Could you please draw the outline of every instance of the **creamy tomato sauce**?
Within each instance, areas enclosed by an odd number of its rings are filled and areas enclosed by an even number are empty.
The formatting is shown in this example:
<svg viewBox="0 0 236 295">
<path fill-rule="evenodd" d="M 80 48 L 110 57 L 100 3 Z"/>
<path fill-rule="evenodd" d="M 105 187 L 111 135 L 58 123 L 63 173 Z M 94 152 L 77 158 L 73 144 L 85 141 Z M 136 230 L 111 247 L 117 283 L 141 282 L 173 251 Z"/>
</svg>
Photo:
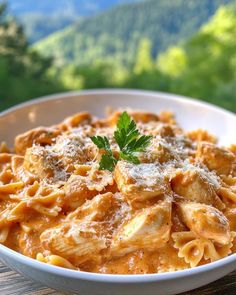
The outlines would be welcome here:
<svg viewBox="0 0 236 295">
<path fill-rule="evenodd" d="M 80 113 L 65 119 L 62 123 L 49 127 L 38 127 L 16 137 L 14 150 L 10 151 L 4 143 L 0 144 L 0 243 L 27 256 L 52 265 L 91 272 L 117 274 L 141 274 L 167 272 L 193 267 L 211 262 L 236 252 L 235 236 L 236 224 L 236 151 L 235 146 L 224 148 L 217 146 L 215 137 L 202 130 L 186 132 L 179 127 L 171 113 L 165 112 L 158 114 L 143 111 L 127 110 L 141 134 L 153 136 L 146 149 L 135 154 L 140 163 L 136 164 L 123 160 L 117 162 L 113 171 L 99 169 L 99 165 L 104 151 L 96 146 L 91 139 L 92 135 L 107 136 L 113 155 L 118 159 L 119 149 L 114 137 L 114 132 L 122 110 L 111 110 L 104 119 L 99 119 L 86 112 Z"/>
</svg>

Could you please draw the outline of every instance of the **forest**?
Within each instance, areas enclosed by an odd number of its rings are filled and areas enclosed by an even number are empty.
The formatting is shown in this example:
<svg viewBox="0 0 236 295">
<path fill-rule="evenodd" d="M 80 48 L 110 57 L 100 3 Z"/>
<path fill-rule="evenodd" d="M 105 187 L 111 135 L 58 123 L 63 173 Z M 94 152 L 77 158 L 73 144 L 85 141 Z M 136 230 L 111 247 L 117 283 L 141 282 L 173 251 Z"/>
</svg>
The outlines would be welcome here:
<svg viewBox="0 0 236 295">
<path fill-rule="evenodd" d="M 233 1 L 189 1 L 189 6 L 185 8 L 189 13 L 182 14 L 183 0 L 175 1 L 178 11 L 176 18 L 174 13 L 168 20 L 161 15 L 170 13 L 168 6 L 163 4 L 168 2 L 160 1 L 164 7 L 161 14 L 160 9 L 155 13 L 159 16 L 150 15 L 145 24 L 145 17 L 139 11 L 141 5 L 146 5 L 144 10 L 150 12 L 149 5 L 154 5 L 155 1 L 151 0 L 145 2 L 128 4 L 133 9 L 126 9 L 126 16 L 122 5 L 107 12 L 102 12 L 100 16 L 103 20 L 102 26 L 98 26 L 98 16 L 83 20 L 32 45 L 22 26 L 19 21 L 9 14 L 6 4 L 0 4 L 0 111 L 20 102 L 43 95 L 65 91 L 108 87 L 146 89 L 176 93 L 204 100 L 236 112 L 236 39 L 236 8 Z M 116 26 L 114 31 L 110 31 L 112 18 L 116 10 L 114 23 L 121 23 L 120 27 Z M 182 15 L 181 20 L 178 24 L 178 15 Z M 152 25 L 157 18 L 160 22 L 155 22 L 156 26 Z"/>
<path fill-rule="evenodd" d="M 157 0 L 147 0 L 129 4 L 116 6 L 111 9 L 87 18 L 80 19 L 72 25 L 37 42 L 34 46 L 42 55 L 49 56 L 53 53 L 56 65 L 61 66 L 72 63 L 78 65 L 90 64 L 100 60 L 125 65 L 127 68 L 133 65 L 141 39 L 147 38 L 152 42 L 151 54 L 154 59 L 161 51 L 166 50 L 170 45 L 174 45 L 188 38 L 199 30 L 199 29 L 215 12 L 222 3 L 230 3 L 234 1 L 230 0 L 203 0 L 199 1 L 193 0 L 179 0 L 175 1 Z"/>
</svg>

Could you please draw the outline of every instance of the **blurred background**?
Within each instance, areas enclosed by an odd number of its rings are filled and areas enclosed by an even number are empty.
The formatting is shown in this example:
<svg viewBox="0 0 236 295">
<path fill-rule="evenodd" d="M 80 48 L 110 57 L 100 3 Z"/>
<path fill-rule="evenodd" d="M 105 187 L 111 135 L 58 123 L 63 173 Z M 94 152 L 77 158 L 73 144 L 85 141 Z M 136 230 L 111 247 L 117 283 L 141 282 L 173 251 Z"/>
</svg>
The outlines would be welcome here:
<svg viewBox="0 0 236 295">
<path fill-rule="evenodd" d="M 35 97 L 52 93 L 74 90 L 111 87 L 145 89 L 163 91 L 186 95 L 210 102 L 236 112 L 236 0 L 59 0 L 55 1 L 43 0 L 10 0 L 6 2 L 0 1 L 0 110 Z"/>
</svg>

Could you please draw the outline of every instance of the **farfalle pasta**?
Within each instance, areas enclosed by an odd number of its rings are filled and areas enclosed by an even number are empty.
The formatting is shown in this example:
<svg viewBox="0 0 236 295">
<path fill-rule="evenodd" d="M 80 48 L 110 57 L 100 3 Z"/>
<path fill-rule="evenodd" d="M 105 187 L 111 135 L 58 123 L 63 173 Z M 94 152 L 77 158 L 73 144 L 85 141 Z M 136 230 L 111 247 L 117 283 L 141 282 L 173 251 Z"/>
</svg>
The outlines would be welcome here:
<svg viewBox="0 0 236 295">
<path fill-rule="evenodd" d="M 235 237 L 235 233 L 231 233 L 230 242 L 224 245 L 225 244 L 216 243 L 212 240 L 203 238 L 203 237 L 197 235 L 190 231 L 185 232 L 178 232 L 171 234 L 174 241 L 174 246 L 178 251 L 178 256 L 184 258 L 185 262 L 190 264 L 191 268 L 204 263 L 204 261 L 209 261 L 211 262 L 217 260 L 226 256 L 232 253 L 231 249 L 233 245 L 232 242 Z"/>
<path fill-rule="evenodd" d="M 236 158 L 235 145 L 228 147 L 219 147 L 214 136 L 201 129 L 184 133 L 170 112 L 153 113 L 128 109 L 127 113 L 134 120 L 141 135 L 146 135 L 149 142 L 146 148 L 134 151 L 135 161 L 119 157 L 120 147 L 114 137 L 114 132 L 123 110 L 110 110 L 104 119 L 97 118 L 86 112 L 78 113 L 53 126 L 35 128 L 17 136 L 13 148 L 9 149 L 4 141 L 0 145 L 0 243 L 20 253 L 44 263 L 70 269 L 101 273 L 122 274 L 142 274 L 175 271 L 198 266 L 217 260 L 232 254 L 236 251 L 235 237 L 236 227 Z M 106 136 L 110 146 L 108 151 L 113 157 L 114 170 L 102 168 L 100 164 L 106 152 L 98 147 L 91 138 L 98 136 Z"/>
</svg>

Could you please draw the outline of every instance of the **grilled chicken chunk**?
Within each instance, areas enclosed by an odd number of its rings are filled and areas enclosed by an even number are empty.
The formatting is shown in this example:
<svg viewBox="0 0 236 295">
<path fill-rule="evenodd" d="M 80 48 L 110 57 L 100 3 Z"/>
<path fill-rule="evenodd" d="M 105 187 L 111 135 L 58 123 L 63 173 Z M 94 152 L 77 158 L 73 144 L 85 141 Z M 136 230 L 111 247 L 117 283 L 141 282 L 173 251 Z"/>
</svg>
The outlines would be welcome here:
<svg viewBox="0 0 236 295">
<path fill-rule="evenodd" d="M 225 245 L 229 243 L 231 238 L 229 222 L 222 212 L 215 208 L 211 206 L 203 204 L 199 204 L 190 202 L 190 203 L 179 203 L 179 209 L 181 213 L 182 218 L 184 222 L 190 229 L 192 231 L 196 234 L 204 238 L 212 240 L 222 245 Z"/>
<path fill-rule="evenodd" d="M 114 177 L 117 184 L 118 188 L 126 197 L 129 202 L 138 201 L 144 201 L 152 198 L 169 192 L 170 190 L 168 179 L 163 176 L 159 167 L 157 164 L 152 164 L 146 163 L 137 165 L 123 161 L 119 161 L 115 168 Z"/>
<path fill-rule="evenodd" d="M 93 200 L 87 200 L 84 204 L 68 215 L 66 219 L 69 221 L 69 220 L 78 219 L 82 219 L 90 221 L 97 221 L 101 220 L 106 216 L 110 213 L 109 212 L 115 204 L 115 199 L 113 194 L 109 192 L 104 194 L 99 194 L 92 199 Z"/>
<path fill-rule="evenodd" d="M 34 129 L 33 129 L 17 136 L 15 139 L 15 150 L 17 154 L 24 155 L 27 149 L 28 148 L 33 146 L 34 144 L 43 145 L 43 146 L 51 144 L 53 139 L 57 137 L 61 132 L 60 130 L 55 127 L 39 127 Z"/>
<path fill-rule="evenodd" d="M 225 206 L 221 200 L 216 193 L 219 186 L 217 178 L 212 177 L 211 179 L 209 174 L 204 173 L 204 171 L 200 169 L 194 169 L 196 170 L 179 171 L 176 175 L 171 181 L 171 185 L 174 192 L 181 196 L 186 200 L 193 201 L 198 203 L 202 203 L 215 206 L 220 209 L 223 209 Z"/>
<path fill-rule="evenodd" d="M 101 225 L 97 222 L 93 222 L 77 220 L 73 220 L 75 221 L 66 222 L 56 227 L 46 230 L 41 234 L 40 238 L 41 242 L 45 249 L 49 250 L 53 254 L 60 255 L 72 262 L 76 264 L 82 263 L 88 260 L 96 260 L 101 250 L 106 248 L 106 240 L 103 235 L 103 229 Z"/>
<path fill-rule="evenodd" d="M 165 201 L 154 206 L 138 211 L 133 217 L 123 224 L 114 237 L 111 246 L 111 251 L 114 256 L 121 256 L 133 251 L 140 249 L 154 250 L 158 248 L 162 247 L 166 244 L 169 239 L 170 235 L 171 223 L 171 202 Z"/>
<path fill-rule="evenodd" d="M 204 142 L 200 142 L 202 143 L 199 143 L 197 152 L 196 156 L 197 160 L 198 160 L 206 165 L 210 170 L 214 170 L 219 175 L 230 175 L 228 174 L 236 175 L 236 155 L 232 152 L 223 148 L 218 147 L 213 144 Z"/>
</svg>

